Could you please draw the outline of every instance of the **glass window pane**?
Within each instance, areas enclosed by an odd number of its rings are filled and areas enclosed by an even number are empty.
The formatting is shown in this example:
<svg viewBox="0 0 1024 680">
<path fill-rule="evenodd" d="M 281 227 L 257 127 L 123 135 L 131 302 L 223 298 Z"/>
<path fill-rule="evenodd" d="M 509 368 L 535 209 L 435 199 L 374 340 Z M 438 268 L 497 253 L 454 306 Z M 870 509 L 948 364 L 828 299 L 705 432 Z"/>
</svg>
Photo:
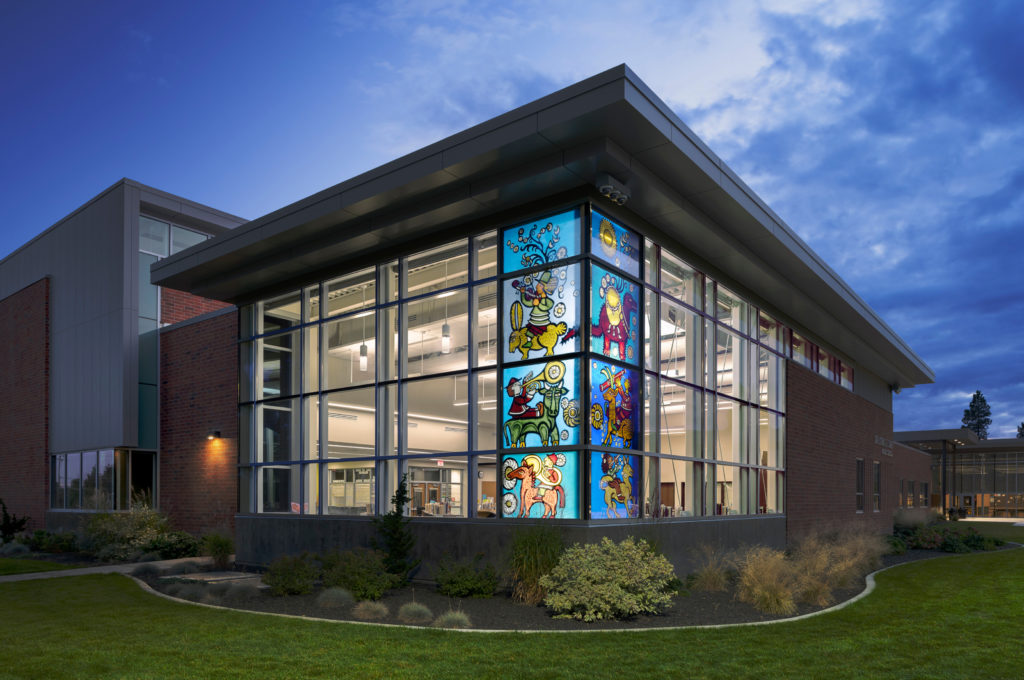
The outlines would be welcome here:
<svg viewBox="0 0 1024 680">
<path fill-rule="evenodd" d="M 315 396 L 304 399 L 303 412 L 303 435 L 304 439 L 303 452 L 304 459 L 314 459 L 321 457 L 320 446 L 320 413 L 319 398 Z"/>
<path fill-rule="evenodd" d="M 327 447 L 325 457 L 334 458 L 373 457 L 375 449 L 375 390 L 371 387 L 335 392 L 325 395 L 327 407 Z"/>
<path fill-rule="evenodd" d="M 368 516 L 374 514 L 376 491 L 375 461 L 353 461 L 326 464 L 323 482 L 324 492 L 325 513 L 333 515 Z"/>
<path fill-rule="evenodd" d="M 467 516 L 467 501 L 468 458 L 464 456 L 452 456 L 441 458 L 423 458 L 407 460 L 409 492 L 411 496 L 411 511 L 414 516 L 427 516 L 437 518 L 457 518 Z"/>
<path fill-rule="evenodd" d="M 349 313 L 374 306 L 376 302 L 376 287 L 377 273 L 374 268 L 367 268 L 326 282 L 326 316 L 330 317 L 341 314 Z"/>
<path fill-rule="evenodd" d="M 468 451 L 468 408 L 465 396 L 468 388 L 466 375 L 455 375 L 406 383 L 406 398 L 407 454 Z M 461 407 L 454 404 L 459 401 L 457 394 L 462 394 Z"/>
<path fill-rule="evenodd" d="M 256 399 L 258 395 L 262 396 L 262 371 L 257 369 L 257 347 L 260 342 L 241 342 L 239 356 L 240 365 L 239 372 L 240 384 L 239 401 L 247 401 Z"/>
<path fill-rule="evenodd" d="M 713 459 L 739 463 L 747 463 L 750 440 L 750 431 L 749 408 L 737 402 L 722 398 L 717 398 L 716 403 L 714 453 Z"/>
<path fill-rule="evenodd" d="M 499 474 L 501 478 L 501 516 L 508 518 L 557 519 L 580 519 L 580 454 L 575 452 L 530 453 L 504 454 Z"/>
<path fill-rule="evenodd" d="M 475 320 L 473 327 L 475 342 L 474 366 L 494 366 L 497 362 L 498 336 L 496 298 L 497 284 L 493 282 L 474 288 L 474 302 L 473 313 Z"/>
<path fill-rule="evenodd" d="M 203 242 L 209 238 L 206 234 L 198 232 L 175 225 L 171 226 L 171 254 L 177 253 L 199 243 Z"/>
<path fill-rule="evenodd" d="M 658 517 L 688 517 L 700 514 L 701 505 L 700 498 L 700 486 L 696 479 L 696 474 L 700 468 L 700 464 L 689 461 L 674 460 L 668 458 L 652 459 L 657 465 L 659 473 L 658 482 L 657 504 L 651 511 Z"/>
<path fill-rule="evenodd" d="M 400 266 L 398 260 L 379 266 L 378 295 L 378 303 L 382 304 L 397 301 L 399 296 L 399 274 Z"/>
<path fill-rule="evenodd" d="M 309 464 L 303 466 L 304 478 L 304 497 L 302 513 L 306 514 L 320 514 L 320 464 Z"/>
<path fill-rule="evenodd" d="M 257 460 L 267 462 L 298 460 L 300 455 L 299 399 L 288 399 L 261 404 L 257 408 L 260 427 L 260 447 Z"/>
<path fill-rule="evenodd" d="M 841 367 L 841 385 L 845 388 L 852 391 L 854 387 L 854 371 L 853 367 L 844 363 Z"/>
<path fill-rule="evenodd" d="M 635 277 L 640 277 L 640 239 L 638 235 L 595 210 L 591 217 L 591 251 L 592 255 L 618 268 Z"/>
<path fill-rule="evenodd" d="M 376 315 L 371 309 L 354 315 L 323 324 L 325 349 L 324 356 L 324 389 L 333 389 L 375 382 L 377 360 L 376 353 L 375 331 Z"/>
<path fill-rule="evenodd" d="M 647 284 L 658 288 L 660 283 L 658 278 L 659 264 L 659 256 L 658 249 L 650 239 L 645 239 L 645 281 Z"/>
<path fill-rule="evenodd" d="M 156 256 L 143 253 L 139 253 L 139 316 L 155 320 L 159 320 L 159 288 L 150 282 L 150 265 L 159 260 Z"/>
<path fill-rule="evenodd" d="M 407 356 L 405 376 L 410 377 L 467 369 L 468 365 L 468 294 L 466 290 L 457 290 L 406 304 L 407 336 Z"/>
<path fill-rule="evenodd" d="M 697 309 L 702 309 L 702 300 L 703 296 L 702 277 L 697 271 L 672 254 L 661 250 L 661 291 Z"/>
<path fill-rule="evenodd" d="M 321 315 L 320 285 L 306 286 L 303 291 L 304 309 L 304 321 L 310 322 L 319 320 Z"/>
<path fill-rule="evenodd" d="M 476 496 L 476 517 L 489 518 L 497 516 L 497 457 L 494 453 L 476 456 L 477 475 Z"/>
<path fill-rule="evenodd" d="M 283 465 L 259 467 L 259 496 L 260 506 L 257 511 L 264 513 L 299 513 L 301 508 L 300 491 L 300 484 L 301 478 L 297 466 Z"/>
<path fill-rule="evenodd" d="M 299 342 L 300 334 L 298 330 L 255 341 L 262 349 L 262 397 L 284 396 L 299 393 L 300 365 L 298 361 Z"/>
<path fill-rule="evenodd" d="M 741 513 L 741 506 L 740 469 L 733 466 L 715 465 L 715 515 L 735 515 Z"/>
<path fill-rule="evenodd" d="M 784 420 L 781 416 L 761 410 L 758 415 L 758 458 L 754 464 L 770 467 L 783 467 L 784 433 Z"/>
<path fill-rule="evenodd" d="M 503 272 L 508 273 L 553 262 L 580 254 L 579 238 L 581 230 L 581 210 L 576 208 L 559 214 L 527 222 L 504 230 L 503 235 Z"/>
<path fill-rule="evenodd" d="M 656 370 L 660 360 L 658 351 L 659 347 L 654 330 L 659 327 L 658 315 L 659 295 L 648 289 L 644 289 L 644 295 L 645 301 L 643 323 L 642 321 L 645 361 L 645 368 L 649 370 Z"/>
<path fill-rule="evenodd" d="M 702 363 L 703 351 L 702 331 L 703 327 L 700 317 L 690 310 L 668 300 L 662 300 L 659 338 L 661 363 L 660 371 L 663 375 L 700 385 L 703 377 Z"/>
<path fill-rule="evenodd" d="M 628 449 L 636 447 L 638 442 L 634 434 L 639 425 L 639 403 L 640 375 L 634 370 L 620 367 L 595 359 L 590 360 L 590 401 L 588 410 L 590 425 L 590 443 L 594 445 Z"/>
<path fill-rule="evenodd" d="M 797 363 L 809 369 L 814 370 L 813 358 L 814 354 L 814 345 L 794 331 L 791 335 L 792 351 L 792 359 Z"/>
<path fill-rule="evenodd" d="M 476 388 L 475 413 L 476 421 L 475 440 L 473 448 L 477 450 L 493 450 L 497 445 L 496 439 L 498 394 L 497 375 L 496 371 L 484 371 L 476 374 Z"/>
<path fill-rule="evenodd" d="M 68 484 L 65 454 L 58 454 L 51 457 L 51 507 L 57 509 L 61 509 L 65 507 L 66 492 Z"/>
<path fill-rule="evenodd" d="M 751 384 L 753 376 L 751 370 L 751 346 L 748 340 L 720 327 L 716 327 L 716 355 L 715 359 L 716 383 L 717 392 L 741 399 L 748 399 L 751 395 Z"/>
<path fill-rule="evenodd" d="M 155 508 L 157 500 L 155 496 L 156 482 L 156 454 L 151 452 L 131 451 L 129 460 L 130 476 L 130 502 L 132 506 L 142 503 Z"/>
<path fill-rule="evenodd" d="M 396 383 L 382 386 L 378 390 L 378 407 L 382 417 L 378 422 L 379 426 L 378 433 L 378 455 L 383 456 L 397 455 L 399 447 L 398 440 L 398 426 L 399 422 L 398 401 L 398 391 Z M 385 494 L 390 500 L 391 494 Z"/>
<path fill-rule="evenodd" d="M 717 290 L 715 311 L 717 320 L 744 334 L 749 334 L 750 330 L 748 326 L 750 315 L 750 305 L 740 297 L 720 284 L 716 286 Z"/>
<path fill-rule="evenodd" d="M 639 286 L 633 282 L 593 264 L 591 270 L 591 350 L 609 357 L 636 364 L 639 359 Z"/>
<path fill-rule="evenodd" d="M 374 350 L 380 349 L 380 355 L 377 366 L 380 371 L 380 381 L 395 380 L 398 376 L 399 306 L 390 306 L 380 310 L 380 331 L 379 342 L 375 343 Z"/>
<path fill-rule="evenodd" d="M 751 471 L 756 475 L 757 483 L 756 514 L 781 514 L 783 510 L 781 489 L 782 479 L 782 473 L 775 471 L 763 470 Z"/>
<path fill-rule="evenodd" d="M 817 353 L 817 370 L 818 374 L 830 380 L 836 380 L 832 370 L 832 361 L 833 357 L 819 346 Z"/>
<path fill-rule="evenodd" d="M 633 455 L 592 452 L 590 456 L 589 478 L 590 482 L 590 496 L 589 519 L 635 518 L 640 516 L 640 503 L 639 499 L 641 464 L 640 456 Z"/>
<path fill-rule="evenodd" d="M 406 297 L 416 296 L 452 287 L 468 281 L 468 244 L 466 238 L 425 252 L 410 256 L 407 260 L 407 277 L 405 289 Z"/>
<path fill-rule="evenodd" d="M 475 277 L 477 280 L 496 276 L 497 272 L 497 231 L 492 231 L 475 237 L 473 241 L 473 248 L 476 255 L 476 268 Z"/>
<path fill-rule="evenodd" d="M 580 308 L 579 291 L 581 279 L 579 265 L 574 264 L 530 273 L 503 281 L 503 322 L 512 325 L 504 351 L 504 360 L 508 362 L 561 354 L 579 351 Z"/>
<path fill-rule="evenodd" d="M 760 342 L 776 352 L 783 352 L 782 333 L 782 324 L 770 316 L 763 311 L 759 311 L 759 329 L 758 336 Z"/>
<path fill-rule="evenodd" d="M 758 372 L 758 400 L 761 406 L 780 411 L 784 410 L 785 382 L 785 360 L 763 348 L 758 348 L 759 367 Z"/>
<path fill-rule="evenodd" d="M 298 325 L 301 321 L 302 297 L 301 292 L 297 291 L 258 303 L 259 309 L 259 322 L 258 335 Z"/>
<path fill-rule="evenodd" d="M 139 220 L 139 249 L 160 257 L 166 257 L 168 253 L 169 224 L 164 222 L 140 215 Z"/>
<path fill-rule="evenodd" d="M 702 458 L 702 421 L 703 405 L 701 392 L 668 380 L 661 380 L 660 400 L 656 400 L 657 415 L 660 426 L 660 444 L 655 450 L 665 454 L 698 458 Z"/>
<path fill-rule="evenodd" d="M 577 359 L 566 359 L 503 369 L 502 383 L 505 387 L 502 397 L 502 410 L 505 415 L 503 427 L 503 439 L 505 447 L 530 446 L 576 445 L 580 443 L 580 374 Z"/>
<path fill-rule="evenodd" d="M 97 463 L 97 451 L 82 452 L 82 509 L 95 509 L 98 478 Z"/>
</svg>

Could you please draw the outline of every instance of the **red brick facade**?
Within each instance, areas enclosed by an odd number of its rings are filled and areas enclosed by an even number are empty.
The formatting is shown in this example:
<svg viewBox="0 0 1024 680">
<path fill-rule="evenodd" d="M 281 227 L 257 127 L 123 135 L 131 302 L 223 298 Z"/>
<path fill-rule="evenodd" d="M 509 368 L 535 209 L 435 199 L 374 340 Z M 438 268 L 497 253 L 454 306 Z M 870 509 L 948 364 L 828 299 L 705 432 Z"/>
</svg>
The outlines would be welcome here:
<svg viewBox="0 0 1024 680">
<path fill-rule="evenodd" d="M 898 505 L 899 479 L 907 479 L 922 482 L 930 480 L 930 456 L 907 447 L 892 445 L 892 414 L 843 388 L 790 361 L 787 366 L 786 487 L 787 534 L 790 541 L 813 530 L 855 525 L 883 532 L 891 532 L 894 512 Z M 857 512 L 857 458 L 864 461 L 864 507 L 862 512 Z M 874 511 L 873 464 L 877 461 L 881 466 L 880 510 Z"/>
<path fill-rule="evenodd" d="M 160 301 L 161 313 L 161 322 L 168 325 L 187 320 L 206 313 L 223 309 L 230 306 L 229 304 L 193 295 L 188 293 L 167 288 L 162 288 Z"/>
<path fill-rule="evenodd" d="M 4 432 L 0 447 L 0 495 L 10 512 L 30 518 L 28 529 L 43 528 L 49 497 L 48 485 L 49 381 L 49 278 L 44 278 L 0 301 L 0 341 L 5 349 L 0 354 L 0 394 L 5 395 L 4 408 L 0 410 L 0 430 Z"/>
<path fill-rule="evenodd" d="M 195 533 L 217 530 L 233 531 L 233 520 L 237 503 L 237 394 L 238 376 L 237 337 L 238 317 L 235 311 L 162 331 L 160 337 L 160 400 L 161 404 L 159 482 L 160 508 L 169 515 L 174 527 Z M 221 439 L 208 440 L 207 435 L 215 429 L 221 433 Z"/>
</svg>

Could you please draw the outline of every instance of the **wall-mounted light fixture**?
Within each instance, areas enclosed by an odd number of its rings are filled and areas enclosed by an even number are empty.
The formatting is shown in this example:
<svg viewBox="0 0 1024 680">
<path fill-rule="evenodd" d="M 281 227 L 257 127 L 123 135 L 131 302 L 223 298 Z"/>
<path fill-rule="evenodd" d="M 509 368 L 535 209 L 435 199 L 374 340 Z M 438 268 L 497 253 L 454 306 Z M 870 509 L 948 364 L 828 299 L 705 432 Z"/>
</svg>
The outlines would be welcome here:
<svg viewBox="0 0 1024 680">
<path fill-rule="evenodd" d="M 218 430 L 211 430 L 207 435 L 207 439 L 210 440 L 221 439 L 221 432 Z"/>
<path fill-rule="evenodd" d="M 618 205 L 623 205 L 630 199 L 630 194 L 624 183 L 621 182 L 607 173 L 599 173 L 595 183 L 601 194 L 602 195 Z"/>
</svg>

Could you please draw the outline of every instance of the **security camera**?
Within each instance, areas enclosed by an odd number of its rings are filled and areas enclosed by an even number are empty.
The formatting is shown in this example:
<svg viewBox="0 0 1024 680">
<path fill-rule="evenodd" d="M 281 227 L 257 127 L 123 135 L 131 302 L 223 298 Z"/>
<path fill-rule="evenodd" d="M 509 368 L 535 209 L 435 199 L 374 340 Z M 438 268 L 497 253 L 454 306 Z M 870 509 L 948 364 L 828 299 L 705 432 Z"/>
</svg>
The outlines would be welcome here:
<svg viewBox="0 0 1024 680">
<path fill-rule="evenodd" d="M 602 195 L 618 205 L 623 205 L 629 200 L 630 196 L 629 192 L 625 185 L 607 173 L 599 173 L 596 181 L 596 185 Z"/>
</svg>

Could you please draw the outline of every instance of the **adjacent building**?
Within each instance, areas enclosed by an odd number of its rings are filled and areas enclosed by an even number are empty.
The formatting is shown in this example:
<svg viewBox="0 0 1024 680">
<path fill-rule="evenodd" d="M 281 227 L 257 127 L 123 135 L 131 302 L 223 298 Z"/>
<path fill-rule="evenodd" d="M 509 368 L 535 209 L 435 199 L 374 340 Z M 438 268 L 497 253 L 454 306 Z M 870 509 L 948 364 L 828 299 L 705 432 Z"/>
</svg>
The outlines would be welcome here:
<svg viewBox="0 0 1024 680">
<path fill-rule="evenodd" d="M 401 478 L 410 486 L 412 523 L 427 565 L 444 555 L 500 554 L 512 532 L 527 524 L 554 523 L 575 540 L 632 534 L 654 538 L 678 564 L 701 542 L 783 544 L 810 530 L 855 524 L 885 531 L 901 501 L 897 480 L 929 481 L 930 455 L 892 441 L 892 392 L 935 379 L 927 365 L 626 67 L 621 65 L 250 222 L 208 217 L 210 238 L 151 262 L 152 281 L 165 296 L 230 305 L 159 330 L 157 503 L 185 526 L 198 529 L 208 517 L 232 516 L 240 561 L 260 565 L 282 553 L 366 544 Z"/>
</svg>

